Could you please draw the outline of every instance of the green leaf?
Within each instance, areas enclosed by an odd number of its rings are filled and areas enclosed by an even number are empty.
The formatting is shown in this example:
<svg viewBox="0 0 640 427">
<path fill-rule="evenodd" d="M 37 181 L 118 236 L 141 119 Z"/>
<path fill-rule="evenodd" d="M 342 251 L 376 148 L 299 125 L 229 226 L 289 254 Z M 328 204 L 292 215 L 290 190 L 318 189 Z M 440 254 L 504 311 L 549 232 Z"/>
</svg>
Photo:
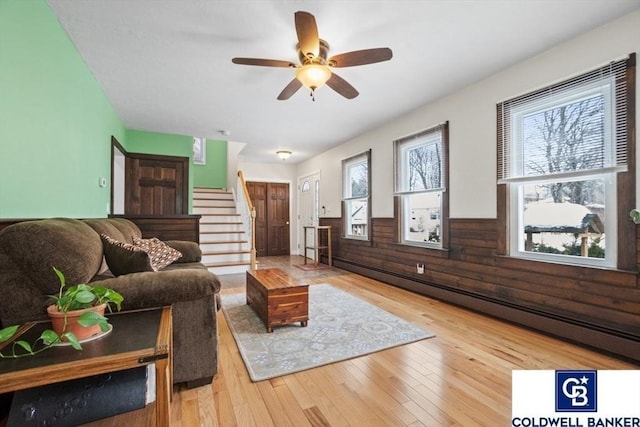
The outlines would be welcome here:
<svg viewBox="0 0 640 427">
<path fill-rule="evenodd" d="M 101 286 L 97 286 L 93 288 L 93 293 L 99 297 L 103 297 L 108 294 L 109 290 L 108 288 Z"/>
<path fill-rule="evenodd" d="M 82 347 L 79 341 L 75 335 L 71 332 L 67 332 L 63 334 L 63 337 L 65 337 L 74 349 L 78 350 L 82 350 Z"/>
<path fill-rule="evenodd" d="M 84 313 L 79 317 L 77 321 L 81 326 L 86 327 L 96 325 L 102 322 L 106 322 L 107 318 L 93 311 Z"/>
<path fill-rule="evenodd" d="M 115 291 L 111 290 L 110 289 L 106 297 L 114 304 L 116 305 L 117 311 L 121 311 L 121 303 L 123 302 L 124 298 L 121 294 Z"/>
<path fill-rule="evenodd" d="M 45 329 L 41 334 L 39 338 L 43 341 L 44 344 L 48 346 L 57 343 L 61 341 L 61 340 L 57 333 L 50 329 Z"/>
<path fill-rule="evenodd" d="M 94 301 L 95 299 L 95 295 L 89 290 L 79 290 L 75 296 L 75 301 L 82 304 L 88 304 Z"/>
<path fill-rule="evenodd" d="M 69 310 L 69 307 L 72 301 L 70 296 L 66 295 L 65 295 L 58 299 L 58 300 L 56 304 L 60 310 L 64 312 Z"/>
<path fill-rule="evenodd" d="M 31 346 L 28 342 L 20 340 L 18 342 L 17 340 L 14 344 L 19 346 L 29 353 L 33 353 L 32 347 Z"/>
<path fill-rule="evenodd" d="M 105 320 L 104 322 L 100 322 L 99 325 L 101 329 L 102 332 L 107 332 L 109 330 L 110 324 Z"/>
<path fill-rule="evenodd" d="M 13 337 L 19 327 L 19 325 L 13 325 L 0 330 L 0 343 L 8 340 Z"/>
<path fill-rule="evenodd" d="M 55 267 L 53 267 L 54 272 L 55 272 L 58 277 L 58 278 L 62 288 L 63 287 L 65 286 L 65 277 L 63 273 Z"/>
</svg>

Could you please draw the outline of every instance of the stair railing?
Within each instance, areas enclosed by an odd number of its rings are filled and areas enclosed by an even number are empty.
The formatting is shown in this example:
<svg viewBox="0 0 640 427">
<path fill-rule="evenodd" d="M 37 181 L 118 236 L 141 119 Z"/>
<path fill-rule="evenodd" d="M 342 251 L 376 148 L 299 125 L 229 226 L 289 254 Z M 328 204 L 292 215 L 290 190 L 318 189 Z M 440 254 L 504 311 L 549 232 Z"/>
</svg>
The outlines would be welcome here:
<svg viewBox="0 0 640 427">
<path fill-rule="evenodd" d="M 250 269 L 256 269 L 256 255 L 255 232 L 255 225 L 256 211 L 250 197 L 244 176 L 242 171 L 238 171 L 237 190 L 237 207 L 241 216 L 243 225 L 245 231 L 249 236 L 251 246 L 250 253 Z"/>
</svg>

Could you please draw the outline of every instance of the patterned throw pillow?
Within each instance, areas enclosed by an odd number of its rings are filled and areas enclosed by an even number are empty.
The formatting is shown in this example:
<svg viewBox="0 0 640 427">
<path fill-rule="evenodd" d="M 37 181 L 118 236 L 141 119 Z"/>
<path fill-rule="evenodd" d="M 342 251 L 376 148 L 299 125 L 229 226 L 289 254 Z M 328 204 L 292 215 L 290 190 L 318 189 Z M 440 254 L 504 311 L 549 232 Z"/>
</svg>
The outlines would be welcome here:
<svg viewBox="0 0 640 427">
<path fill-rule="evenodd" d="M 182 256 L 182 253 L 167 245 L 157 238 L 145 239 L 138 238 L 134 236 L 133 239 L 134 246 L 143 250 L 148 253 L 153 270 L 156 271 L 160 270 L 178 259 Z"/>
<path fill-rule="evenodd" d="M 103 244 L 103 248 L 105 259 L 110 271 L 116 276 L 124 275 L 131 273 L 147 271 L 153 271 L 149 256 L 147 252 L 128 243 L 118 241 L 104 234 L 100 235 Z"/>
</svg>

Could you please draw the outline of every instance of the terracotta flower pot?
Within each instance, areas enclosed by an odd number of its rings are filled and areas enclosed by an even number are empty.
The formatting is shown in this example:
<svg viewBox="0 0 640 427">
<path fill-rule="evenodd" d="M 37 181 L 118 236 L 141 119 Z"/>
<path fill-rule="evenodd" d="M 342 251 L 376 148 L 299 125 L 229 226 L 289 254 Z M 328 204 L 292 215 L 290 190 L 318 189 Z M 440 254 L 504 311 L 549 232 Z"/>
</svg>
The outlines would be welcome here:
<svg viewBox="0 0 640 427">
<path fill-rule="evenodd" d="M 59 311 L 55 305 L 51 305 L 46 308 L 52 324 L 52 328 L 59 336 L 64 332 L 73 332 L 79 341 L 86 339 L 102 332 L 99 325 L 95 325 L 86 327 L 81 326 L 77 322 L 78 317 L 87 312 L 93 311 L 104 316 L 106 304 L 102 304 L 97 306 L 84 309 L 71 311 L 66 313 L 67 321 L 66 330 L 64 326 L 65 319 L 65 314 Z"/>
</svg>

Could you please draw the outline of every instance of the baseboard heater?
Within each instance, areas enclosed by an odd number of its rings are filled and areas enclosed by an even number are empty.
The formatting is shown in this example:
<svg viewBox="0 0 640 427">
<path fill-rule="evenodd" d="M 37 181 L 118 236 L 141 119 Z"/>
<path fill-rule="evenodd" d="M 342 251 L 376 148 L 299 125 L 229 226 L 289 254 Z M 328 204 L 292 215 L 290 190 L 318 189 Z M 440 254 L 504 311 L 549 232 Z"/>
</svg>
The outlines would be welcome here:
<svg viewBox="0 0 640 427">
<path fill-rule="evenodd" d="M 432 283 L 423 282 L 411 277 L 362 265 L 337 257 L 332 257 L 334 266 L 372 278 L 421 294 L 470 309 L 484 314 L 512 322 L 539 331 L 597 349 L 635 361 L 640 361 L 640 337 L 615 330 L 541 311 L 494 299 L 463 290 L 450 288 Z M 395 284 L 393 278 L 400 282 Z"/>
</svg>

